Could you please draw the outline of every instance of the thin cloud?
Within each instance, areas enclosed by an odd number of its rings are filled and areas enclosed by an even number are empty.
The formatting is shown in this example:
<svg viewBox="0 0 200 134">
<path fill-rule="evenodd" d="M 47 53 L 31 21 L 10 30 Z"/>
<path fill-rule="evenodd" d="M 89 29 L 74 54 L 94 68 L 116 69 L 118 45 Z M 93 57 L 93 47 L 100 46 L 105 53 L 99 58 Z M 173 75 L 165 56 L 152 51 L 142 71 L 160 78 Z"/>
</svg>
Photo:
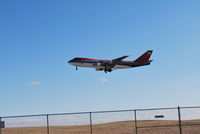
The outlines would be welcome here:
<svg viewBox="0 0 200 134">
<path fill-rule="evenodd" d="M 41 82 L 37 81 L 32 81 L 31 80 L 30 85 L 33 86 L 41 85 Z"/>
<path fill-rule="evenodd" d="M 104 78 L 100 78 L 99 81 L 102 83 L 107 83 L 108 81 L 108 79 L 103 77 Z"/>
</svg>

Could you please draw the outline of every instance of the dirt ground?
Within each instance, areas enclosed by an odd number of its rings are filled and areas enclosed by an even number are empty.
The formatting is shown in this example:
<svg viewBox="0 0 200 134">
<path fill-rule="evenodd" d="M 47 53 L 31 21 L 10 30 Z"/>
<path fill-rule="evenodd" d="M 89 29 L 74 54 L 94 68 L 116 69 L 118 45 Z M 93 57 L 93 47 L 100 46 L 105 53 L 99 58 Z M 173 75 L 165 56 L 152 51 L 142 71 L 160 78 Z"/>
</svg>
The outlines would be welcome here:
<svg viewBox="0 0 200 134">
<path fill-rule="evenodd" d="M 139 121 L 137 124 L 138 128 L 137 130 L 138 134 L 180 134 L 180 129 L 177 121 Z M 126 122 L 117 122 L 101 124 L 93 125 L 92 128 L 92 134 L 136 134 L 136 129 L 134 121 L 133 122 L 129 121 L 124 121 Z M 53 126 L 49 127 L 49 134 L 91 134 L 91 129 L 89 125 L 81 125 L 79 126 Z M 2 129 L 0 134 L 48 134 L 48 128 L 46 127 L 19 127 L 17 128 L 6 128 Z M 200 125 L 196 125 L 188 126 L 185 124 L 199 124 L 200 122 L 200 121 L 195 120 L 197 121 L 183 121 L 182 124 L 182 134 L 200 134 Z M 157 126 L 169 126 L 167 127 L 155 127 Z M 153 127 L 144 128 L 148 126 L 152 126 Z"/>
</svg>

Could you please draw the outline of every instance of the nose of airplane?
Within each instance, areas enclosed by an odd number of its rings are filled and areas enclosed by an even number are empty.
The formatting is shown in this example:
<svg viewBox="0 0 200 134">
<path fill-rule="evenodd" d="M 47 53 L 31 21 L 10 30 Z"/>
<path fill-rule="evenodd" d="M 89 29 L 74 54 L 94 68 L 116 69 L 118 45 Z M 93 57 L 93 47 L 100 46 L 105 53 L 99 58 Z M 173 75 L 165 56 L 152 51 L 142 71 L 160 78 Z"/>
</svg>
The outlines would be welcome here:
<svg viewBox="0 0 200 134">
<path fill-rule="evenodd" d="M 72 62 L 72 60 L 70 60 L 69 59 L 68 64 L 71 64 Z"/>
<path fill-rule="evenodd" d="M 69 59 L 68 63 L 71 64 L 74 62 L 74 59 L 70 60 Z"/>
<path fill-rule="evenodd" d="M 73 59 L 68 61 L 69 64 L 74 65 L 78 62 L 77 58 L 75 58 Z"/>
</svg>

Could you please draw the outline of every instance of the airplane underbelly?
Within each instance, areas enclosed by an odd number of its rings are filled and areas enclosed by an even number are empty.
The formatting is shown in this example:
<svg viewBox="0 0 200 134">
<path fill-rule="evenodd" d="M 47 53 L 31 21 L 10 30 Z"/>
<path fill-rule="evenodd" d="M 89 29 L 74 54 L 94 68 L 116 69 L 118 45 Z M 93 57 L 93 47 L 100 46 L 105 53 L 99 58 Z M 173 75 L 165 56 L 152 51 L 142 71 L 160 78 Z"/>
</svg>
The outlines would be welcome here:
<svg viewBox="0 0 200 134">
<path fill-rule="evenodd" d="M 117 66 L 113 67 L 113 69 L 122 69 L 131 68 L 129 66 L 121 65 L 115 65 Z"/>
</svg>

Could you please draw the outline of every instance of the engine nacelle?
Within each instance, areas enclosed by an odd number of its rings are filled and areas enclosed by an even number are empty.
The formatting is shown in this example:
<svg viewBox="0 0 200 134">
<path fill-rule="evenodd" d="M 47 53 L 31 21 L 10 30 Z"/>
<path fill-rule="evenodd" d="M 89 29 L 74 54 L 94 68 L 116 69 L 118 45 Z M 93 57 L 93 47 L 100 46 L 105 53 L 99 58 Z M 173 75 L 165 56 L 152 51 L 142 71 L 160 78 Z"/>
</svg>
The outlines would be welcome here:
<svg viewBox="0 0 200 134">
<path fill-rule="evenodd" d="M 103 71 L 104 69 L 104 67 L 100 64 L 102 63 L 94 63 L 93 65 L 96 69 L 96 71 Z"/>
<path fill-rule="evenodd" d="M 94 63 L 93 65 L 94 67 L 98 68 L 102 67 L 101 63 Z"/>
<path fill-rule="evenodd" d="M 98 67 L 101 67 L 102 66 L 101 63 L 96 63 L 97 68 Z"/>
</svg>

